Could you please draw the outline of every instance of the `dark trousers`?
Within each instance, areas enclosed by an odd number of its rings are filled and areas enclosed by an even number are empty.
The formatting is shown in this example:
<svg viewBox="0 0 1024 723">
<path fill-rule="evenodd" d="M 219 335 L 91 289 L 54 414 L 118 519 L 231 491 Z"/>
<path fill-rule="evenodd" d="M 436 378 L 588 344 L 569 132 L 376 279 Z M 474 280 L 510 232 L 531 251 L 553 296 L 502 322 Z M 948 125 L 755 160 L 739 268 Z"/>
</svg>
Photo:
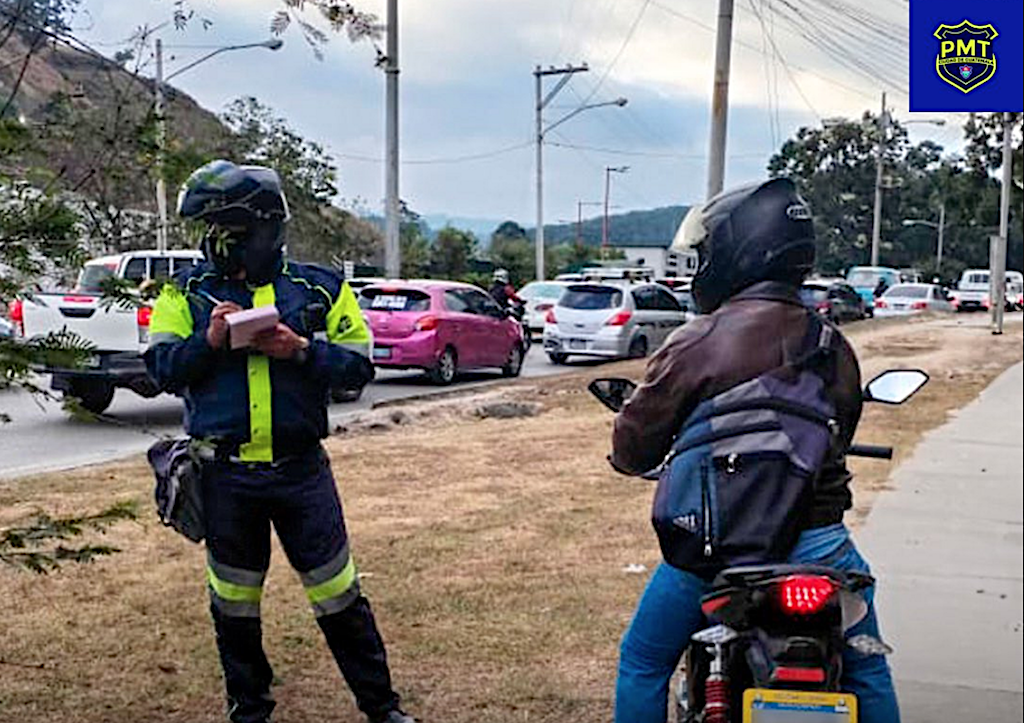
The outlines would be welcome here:
<svg viewBox="0 0 1024 723">
<path fill-rule="evenodd" d="M 213 462 L 204 467 L 203 494 L 207 531 L 208 577 L 217 644 L 225 676 L 230 719 L 236 723 L 256 723 L 267 720 L 274 706 L 270 690 L 272 671 L 262 646 L 259 610 L 263 582 L 270 562 L 270 527 L 272 523 L 290 563 L 299 574 L 328 645 L 361 710 L 373 721 L 398 708 L 398 697 L 392 689 L 384 646 L 368 601 L 360 593 L 354 565 L 350 557 L 342 510 L 326 454 L 321 451 L 277 465 L 248 465 L 225 462 Z"/>
</svg>

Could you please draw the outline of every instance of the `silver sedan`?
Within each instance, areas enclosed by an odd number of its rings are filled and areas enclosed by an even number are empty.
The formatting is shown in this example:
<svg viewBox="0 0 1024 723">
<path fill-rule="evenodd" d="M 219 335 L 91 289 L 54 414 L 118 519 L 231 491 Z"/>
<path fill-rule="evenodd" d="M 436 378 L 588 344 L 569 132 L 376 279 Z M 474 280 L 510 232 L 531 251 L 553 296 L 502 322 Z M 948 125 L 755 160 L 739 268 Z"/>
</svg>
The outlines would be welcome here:
<svg viewBox="0 0 1024 723">
<path fill-rule="evenodd" d="M 879 317 L 909 315 L 928 311 L 937 312 L 953 312 L 953 307 L 949 300 L 947 291 L 938 285 L 930 284 L 896 284 L 888 289 L 883 295 L 874 301 L 874 316 Z"/>
</svg>

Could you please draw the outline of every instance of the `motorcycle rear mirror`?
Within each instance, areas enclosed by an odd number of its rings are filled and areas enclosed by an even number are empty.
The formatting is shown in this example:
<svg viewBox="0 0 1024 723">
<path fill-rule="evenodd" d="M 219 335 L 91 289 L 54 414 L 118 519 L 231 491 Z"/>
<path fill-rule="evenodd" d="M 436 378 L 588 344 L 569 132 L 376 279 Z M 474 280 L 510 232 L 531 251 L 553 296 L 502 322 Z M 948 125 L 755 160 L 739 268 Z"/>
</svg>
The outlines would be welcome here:
<svg viewBox="0 0 1024 723">
<path fill-rule="evenodd" d="M 896 405 L 904 403 L 918 391 L 929 380 L 929 376 L 924 372 L 916 369 L 907 369 L 905 370 L 888 370 L 878 375 L 866 385 L 864 393 L 864 400 Z"/>
<path fill-rule="evenodd" d="M 613 411 L 618 412 L 636 388 L 636 384 L 632 380 L 621 378 L 601 378 L 593 381 L 588 385 L 588 389 L 600 402 Z"/>
</svg>

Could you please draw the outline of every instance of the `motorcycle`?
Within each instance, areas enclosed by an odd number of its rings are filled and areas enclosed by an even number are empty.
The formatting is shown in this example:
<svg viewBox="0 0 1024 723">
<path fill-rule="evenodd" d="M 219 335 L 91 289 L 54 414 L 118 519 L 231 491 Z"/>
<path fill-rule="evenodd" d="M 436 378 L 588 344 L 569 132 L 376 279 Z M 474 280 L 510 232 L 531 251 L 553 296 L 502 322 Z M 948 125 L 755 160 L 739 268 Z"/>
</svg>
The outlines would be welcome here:
<svg viewBox="0 0 1024 723">
<path fill-rule="evenodd" d="M 865 617 L 868 608 L 860 592 L 875 584 L 872 575 L 809 564 L 771 564 L 727 568 L 720 572 L 700 604 L 710 626 L 694 634 L 683 656 L 674 705 L 680 723 L 858 723 L 857 696 L 840 689 L 843 650 L 848 646 L 865 655 L 892 653 L 890 646 L 867 634 L 845 639 L 844 633 Z M 872 379 L 863 392 L 864 401 L 898 405 L 906 401 L 928 381 L 928 375 L 918 370 L 889 370 Z M 637 386 L 629 379 L 607 378 L 594 380 L 587 389 L 608 408 L 618 412 Z M 852 444 L 846 454 L 891 460 L 892 447 Z M 658 469 L 644 475 L 645 479 L 658 479 Z"/>
<path fill-rule="evenodd" d="M 517 321 L 521 328 L 522 332 L 524 347 L 524 354 L 529 350 L 532 344 L 532 336 L 526 316 L 526 308 L 525 303 L 510 301 L 507 308 L 509 316 Z"/>
</svg>

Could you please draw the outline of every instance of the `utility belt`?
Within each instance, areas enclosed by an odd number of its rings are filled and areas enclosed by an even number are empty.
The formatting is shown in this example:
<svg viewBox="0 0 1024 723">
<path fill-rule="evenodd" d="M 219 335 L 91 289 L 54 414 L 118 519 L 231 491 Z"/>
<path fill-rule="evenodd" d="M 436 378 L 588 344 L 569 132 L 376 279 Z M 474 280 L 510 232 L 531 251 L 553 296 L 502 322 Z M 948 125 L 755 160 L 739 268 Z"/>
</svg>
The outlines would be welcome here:
<svg viewBox="0 0 1024 723">
<path fill-rule="evenodd" d="M 202 489 L 205 468 L 214 468 L 226 465 L 239 466 L 256 471 L 261 470 L 276 471 L 311 467 L 322 462 L 327 456 L 320 442 L 277 450 L 280 456 L 269 462 L 243 460 L 240 455 L 241 443 L 210 442 L 188 438 L 162 439 L 152 445 L 146 453 L 155 477 L 154 497 L 158 516 L 163 524 L 172 528 L 193 542 L 201 542 L 205 537 L 205 520 Z"/>
<path fill-rule="evenodd" d="M 222 464 L 240 465 L 256 469 L 278 469 L 319 460 L 325 453 L 319 440 L 311 443 L 280 445 L 275 445 L 273 461 L 250 461 L 242 458 L 241 449 L 245 442 L 222 440 L 211 442 L 201 442 L 200 460 L 204 462 Z"/>
</svg>

